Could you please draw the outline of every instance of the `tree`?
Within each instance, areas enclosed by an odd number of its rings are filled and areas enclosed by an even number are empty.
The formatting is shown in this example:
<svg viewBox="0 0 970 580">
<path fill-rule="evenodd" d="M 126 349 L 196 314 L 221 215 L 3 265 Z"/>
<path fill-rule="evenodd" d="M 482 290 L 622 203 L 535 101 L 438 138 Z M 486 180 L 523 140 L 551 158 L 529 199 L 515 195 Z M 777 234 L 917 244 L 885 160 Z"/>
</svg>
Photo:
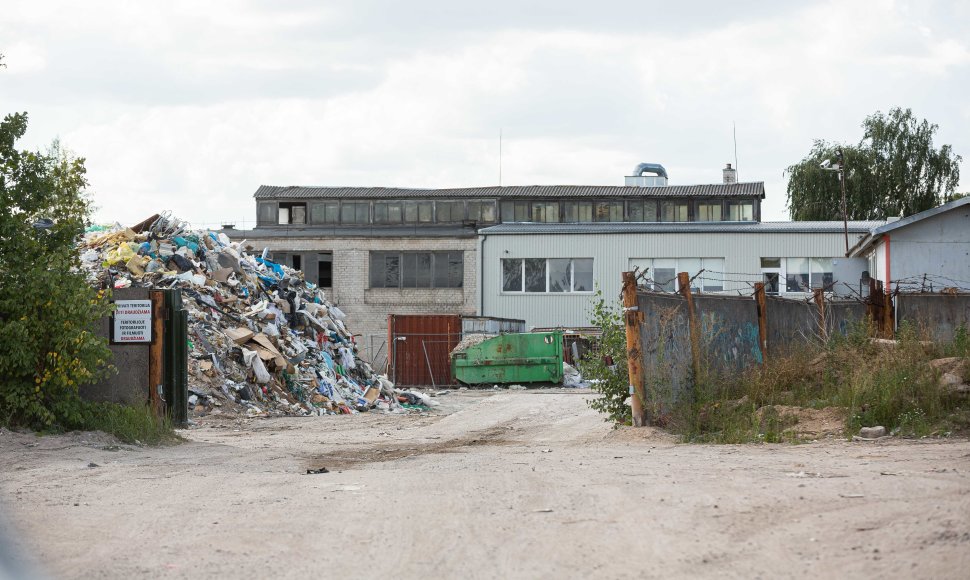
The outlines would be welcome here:
<svg viewBox="0 0 970 580">
<path fill-rule="evenodd" d="M 109 306 L 103 293 L 96 292 L 87 282 L 81 269 L 77 241 L 90 210 L 90 202 L 84 191 L 86 184 L 84 161 L 67 155 L 56 142 L 47 152 L 18 151 L 15 142 L 25 134 L 28 119 L 25 112 L 6 116 L 0 125 L 0 346 L 0 424 L 48 429 L 80 424 L 84 408 L 78 396 L 78 385 L 96 381 L 108 372 L 110 356 L 105 340 L 93 332 L 94 324 L 109 312 Z"/>
<path fill-rule="evenodd" d="M 963 159 L 954 153 L 950 144 L 935 148 L 932 140 L 939 127 L 924 120 L 917 120 L 910 109 L 893 108 L 888 114 L 878 112 L 866 118 L 862 125 L 863 135 L 858 145 L 838 144 L 816 139 L 808 155 L 798 163 L 788 167 L 787 202 L 792 220 L 838 220 L 842 218 L 840 185 L 837 173 L 820 167 L 824 161 L 836 162 L 836 149 L 842 149 L 844 156 L 847 219 L 866 220 L 911 215 L 937 206 L 951 200 L 959 181 L 959 164 Z"/>
</svg>

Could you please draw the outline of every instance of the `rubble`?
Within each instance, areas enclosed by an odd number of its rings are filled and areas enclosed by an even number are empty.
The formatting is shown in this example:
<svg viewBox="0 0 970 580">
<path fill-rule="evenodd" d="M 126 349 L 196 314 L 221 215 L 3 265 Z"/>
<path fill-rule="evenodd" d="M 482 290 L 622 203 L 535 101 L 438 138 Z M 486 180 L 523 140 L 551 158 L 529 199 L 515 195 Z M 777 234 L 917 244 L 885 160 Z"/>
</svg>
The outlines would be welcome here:
<svg viewBox="0 0 970 580">
<path fill-rule="evenodd" d="M 345 314 L 327 300 L 323 291 L 303 278 L 303 273 L 269 260 L 265 249 L 260 256 L 251 254 L 245 240 L 236 242 L 219 232 L 191 230 L 186 223 L 163 213 L 130 228 L 119 226 L 89 228 L 81 244 L 81 260 L 92 284 L 105 288 L 147 287 L 181 289 L 184 306 L 189 312 L 189 410 L 195 415 L 236 413 L 248 416 L 350 414 L 372 410 L 402 413 L 410 409 L 426 409 L 438 403 L 420 392 L 397 390 L 388 379 L 359 357 L 355 337 L 345 325 Z"/>
</svg>

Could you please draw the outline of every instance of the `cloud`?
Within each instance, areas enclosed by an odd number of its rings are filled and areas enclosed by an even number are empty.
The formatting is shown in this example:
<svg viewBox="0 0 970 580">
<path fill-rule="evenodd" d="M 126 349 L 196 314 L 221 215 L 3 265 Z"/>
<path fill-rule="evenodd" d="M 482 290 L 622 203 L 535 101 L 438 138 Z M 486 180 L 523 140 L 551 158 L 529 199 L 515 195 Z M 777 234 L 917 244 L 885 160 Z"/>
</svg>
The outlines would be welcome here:
<svg viewBox="0 0 970 580">
<path fill-rule="evenodd" d="M 815 138 L 856 141 L 866 114 L 904 105 L 941 126 L 940 142 L 952 143 L 958 153 L 970 154 L 968 109 L 951 106 L 968 89 L 968 44 L 954 20 L 970 15 L 965 8 L 937 3 L 816 3 L 796 7 L 781 3 L 710 3 L 704 7 L 628 2 L 537 4 L 505 1 L 469 6 L 451 2 L 393 3 L 355 2 L 321 8 L 309 1 L 279 5 L 265 2 L 90 4 L 21 3 L 0 30 L 11 71 L 0 71 L 0 98 L 10 109 L 31 111 L 30 144 L 37 146 L 60 134 L 64 144 L 86 158 L 100 219 L 133 222 L 164 208 L 197 223 L 254 221 L 253 191 L 261 184 L 364 185 L 439 187 L 487 185 L 498 181 L 498 131 L 502 128 L 504 184 L 563 183 L 618 184 L 638 161 L 663 162 L 675 183 L 718 183 L 724 162 L 734 162 L 733 127 L 736 123 L 740 178 L 767 182 L 766 218 L 784 219 L 784 168 L 802 158 Z"/>
</svg>

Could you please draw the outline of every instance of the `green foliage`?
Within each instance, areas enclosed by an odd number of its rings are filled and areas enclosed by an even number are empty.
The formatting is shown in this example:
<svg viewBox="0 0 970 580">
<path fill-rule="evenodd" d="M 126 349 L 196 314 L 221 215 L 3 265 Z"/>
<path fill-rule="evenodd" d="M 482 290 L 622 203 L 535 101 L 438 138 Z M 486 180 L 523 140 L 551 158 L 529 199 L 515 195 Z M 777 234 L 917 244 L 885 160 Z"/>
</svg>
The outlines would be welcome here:
<svg viewBox="0 0 970 580">
<path fill-rule="evenodd" d="M 86 182 L 83 160 L 69 157 L 55 144 L 47 153 L 16 150 L 16 141 L 24 135 L 27 127 L 26 113 L 6 116 L 0 126 L 0 283 L 0 376 L 0 424 L 50 429 L 83 422 L 83 406 L 78 396 L 78 385 L 97 381 L 108 372 L 110 354 L 105 341 L 93 332 L 95 323 L 109 313 L 109 305 L 105 296 L 90 287 L 80 269 L 76 242 L 90 209 L 90 202 L 84 193 Z M 48 231 L 36 230 L 32 224 L 43 218 L 53 220 L 53 225 Z"/>
<path fill-rule="evenodd" d="M 592 349 L 577 363 L 584 380 L 594 381 L 592 389 L 603 395 L 591 400 L 589 404 L 593 409 L 607 415 L 605 420 L 621 424 L 629 424 L 632 420 L 630 407 L 625 402 L 629 394 L 629 380 L 625 329 L 619 304 L 606 302 L 601 290 L 597 289 L 591 307 L 591 324 L 601 329 L 602 335 L 592 340 Z M 612 365 L 607 364 L 608 358 L 612 360 Z"/>
<path fill-rule="evenodd" d="M 950 145 L 934 146 L 933 138 L 939 127 L 924 120 L 917 120 L 910 109 L 893 108 L 888 114 L 878 112 L 866 118 L 862 125 L 863 136 L 858 145 L 837 144 L 818 139 L 806 157 L 786 170 L 789 175 L 787 202 L 792 220 L 841 220 L 841 191 L 838 174 L 821 168 L 820 163 L 827 160 L 835 162 L 835 150 L 841 148 L 844 154 L 848 219 L 864 220 L 911 215 L 937 206 L 954 198 L 954 190 L 960 181 L 959 164 L 962 158 L 954 153 Z"/>
<path fill-rule="evenodd" d="M 139 407 L 124 406 L 110 403 L 98 403 L 82 402 L 79 406 L 79 412 L 76 419 L 64 425 L 65 429 L 84 430 L 97 430 L 112 434 L 122 441 L 129 443 L 139 443 L 153 445 L 177 441 L 170 419 L 158 417 L 147 405 Z"/>
</svg>

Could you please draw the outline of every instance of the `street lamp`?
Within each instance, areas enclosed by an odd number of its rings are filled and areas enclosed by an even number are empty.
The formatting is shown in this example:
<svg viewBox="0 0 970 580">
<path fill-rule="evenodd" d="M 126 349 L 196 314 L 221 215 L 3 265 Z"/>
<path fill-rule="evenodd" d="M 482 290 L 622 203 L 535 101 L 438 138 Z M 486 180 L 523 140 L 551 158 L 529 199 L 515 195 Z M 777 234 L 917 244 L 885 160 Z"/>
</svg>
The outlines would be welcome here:
<svg viewBox="0 0 970 580">
<path fill-rule="evenodd" d="M 847 255 L 849 251 L 849 244 L 847 228 L 847 209 L 846 192 L 844 165 L 845 166 L 843 151 L 841 147 L 835 150 L 836 163 L 833 165 L 829 159 L 824 161 L 819 165 L 823 170 L 830 171 L 837 171 L 839 177 L 841 192 L 841 207 L 843 218 L 844 231 L 846 254 Z"/>
</svg>

